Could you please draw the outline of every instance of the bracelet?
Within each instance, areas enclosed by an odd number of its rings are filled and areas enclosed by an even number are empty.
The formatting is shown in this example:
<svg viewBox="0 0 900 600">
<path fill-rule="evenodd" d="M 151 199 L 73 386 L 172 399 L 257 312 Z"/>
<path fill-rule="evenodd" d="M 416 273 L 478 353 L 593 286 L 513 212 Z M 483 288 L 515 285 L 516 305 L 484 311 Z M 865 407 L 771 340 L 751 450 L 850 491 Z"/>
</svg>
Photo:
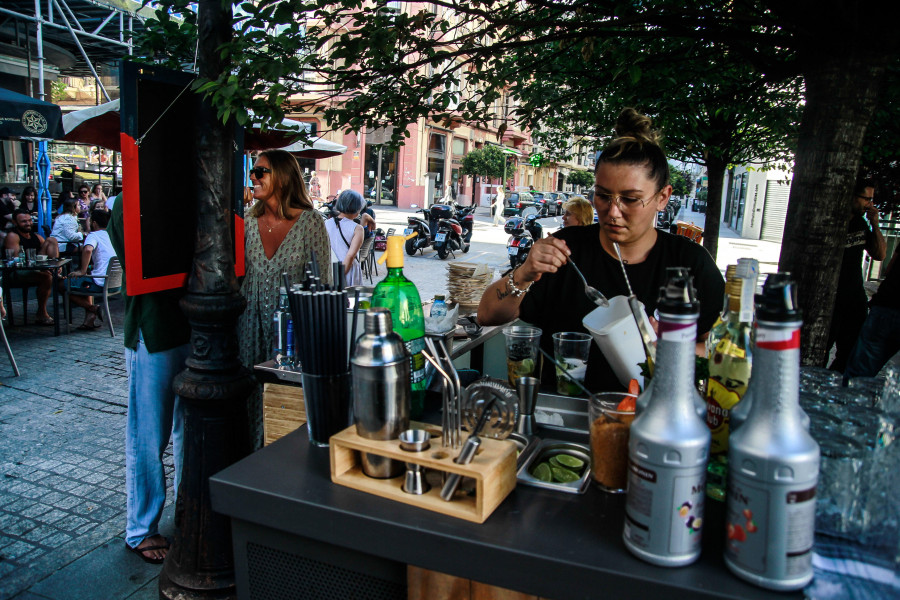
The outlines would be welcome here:
<svg viewBox="0 0 900 600">
<path fill-rule="evenodd" d="M 517 297 L 520 297 L 529 291 L 534 282 L 529 282 L 527 286 L 523 289 L 518 288 L 515 283 L 513 277 L 514 274 L 517 268 L 509 273 L 507 278 L 508 282 L 508 286 L 512 294 Z"/>
</svg>

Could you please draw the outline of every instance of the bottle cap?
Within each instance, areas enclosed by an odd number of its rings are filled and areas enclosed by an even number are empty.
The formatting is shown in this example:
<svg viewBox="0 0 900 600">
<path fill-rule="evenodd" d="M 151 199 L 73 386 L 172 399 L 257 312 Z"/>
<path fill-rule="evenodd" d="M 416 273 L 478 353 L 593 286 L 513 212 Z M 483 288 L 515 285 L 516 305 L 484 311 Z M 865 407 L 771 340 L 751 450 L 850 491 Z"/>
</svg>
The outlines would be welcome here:
<svg viewBox="0 0 900 600">
<path fill-rule="evenodd" d="M 404 236 L 388 236 L 387 241 L 387 248 L 385 254 L 388 268 L 402 268 L 404 265 L 404 257 L 403 259 L 404 246 L 406 239 Z"/>
<path fill-rule="evenodd" d="M 699 303 L 696 298 L 696 292 L 692 283 L 693 278 L 690 274 L 689 269 L 682 267 L 668 267 L 667 272 L 667 282 L 665 286 L 661 287 L 658 302 L 659 311 L 674 314 L 693 314 L 699 312 Z"/>
<path fill-rule="evenodd" d="M 443 295 L 435 295 L 434 298 L 435 301 L 439 301 L 437 300 L 443 301 L 445 300 L 445 296 Z"/>
<path fill-rule="evenodd" d="M 763 287 L 763 293 L 756 296 L 757 314 L 758 320 L 782 322 L 799 321 L 802 317 L 802 312 L 799 306 L 797 296 L 797 285 L 788 272 L 769 274 Z"/>
</svg>

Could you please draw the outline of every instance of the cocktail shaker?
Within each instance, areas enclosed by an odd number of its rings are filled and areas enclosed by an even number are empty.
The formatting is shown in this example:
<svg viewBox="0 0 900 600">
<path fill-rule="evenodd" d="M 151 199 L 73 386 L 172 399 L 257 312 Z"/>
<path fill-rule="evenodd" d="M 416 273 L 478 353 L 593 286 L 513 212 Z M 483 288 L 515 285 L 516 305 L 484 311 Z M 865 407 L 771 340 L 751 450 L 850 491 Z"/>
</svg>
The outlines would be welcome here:
<svg viewBox="0 0 900 600">
<path fill-rule="evenodd" d="M 390 311 L 385 308 L 372 308 L 366 312 L 364 321 L 365 331 L 358 341 L 351 359 L 351 382 L 354 407 L 354 418 L 357 434 L 364 438 L 376 440 L 388 440 L 397 439 L 403 431 L 409 429 L 411 399 L 410 380 L 410 361 L 408 352 L 402 338 L 394 332 Z M 368 476 L 378 478 L 390 478 L 400 476 L 404 470 L 402 462 L 367 453 L 362 453 L 362 470 Z"/>
</svg>

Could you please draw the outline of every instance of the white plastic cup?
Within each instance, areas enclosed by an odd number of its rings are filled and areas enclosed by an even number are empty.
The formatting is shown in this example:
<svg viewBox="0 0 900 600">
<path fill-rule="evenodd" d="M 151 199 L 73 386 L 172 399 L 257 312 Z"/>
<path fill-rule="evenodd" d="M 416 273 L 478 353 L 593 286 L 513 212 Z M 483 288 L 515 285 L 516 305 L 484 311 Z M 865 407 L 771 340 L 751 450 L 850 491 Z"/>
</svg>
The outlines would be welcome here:
<svg viewBox="0 0 900 600">
<path fill-rule="evenodd" d="M 643 378 L 639 364 L 645 362 L 646 358 L 640 333 L 629 306 L 627 296 L 617 296 L 610 299 L 608 307 L 598 307 L 583 318 L 582 324 L 590 333 L 612 368 L 619 382 L 627 387 L 631 379 L 637 379 L 643 388 Z M 652 341 L 656 341 L 656 336 L 651 327 L 642 303 L 640 303 L 642 316 L 651 334 Z"/>
</svg>

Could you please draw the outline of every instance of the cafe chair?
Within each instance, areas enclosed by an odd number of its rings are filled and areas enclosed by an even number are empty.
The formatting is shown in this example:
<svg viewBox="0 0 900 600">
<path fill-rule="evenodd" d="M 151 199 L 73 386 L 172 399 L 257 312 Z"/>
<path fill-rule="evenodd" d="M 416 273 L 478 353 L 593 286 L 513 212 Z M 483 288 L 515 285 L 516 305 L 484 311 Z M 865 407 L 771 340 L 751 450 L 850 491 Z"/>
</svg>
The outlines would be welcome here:
<svg viewBox="0 0 900 600">
<path fill-rule="evenodd" d="M 98 313 L 108 325 L 111 337 L 115 335 L 114 329 L 109 311 L 109 297 L 121 295 L 123 272 L 118 258 L 111 258 L 105 276 L 88 275 L 92 277 L 105 279 L 102 291 L 95 292 L 81 288 L 71 288 L 69 280 L 66 280 L 65 312 L 67 333 L 72 319 L 71 313 L 70 296 L 87 296 L 98 299 L 102 299 L 102 303 L 98 304 Z"/>
<path fill-rule="evenodd" d="M 0 341 L 3 345 L 9 359 L 15 375 L 18 377 L 20 373 L 8 340 L 7 338 L 2 320 L 0 320 Z M 0 298 L 0 302 L 2 302 L 2 298 Z"/>
<path fill-rule="evenodd" d="M 6 305 L 8 323 L 12 326 L 14 322 L 14 313 L 13 300 L 11 292 L 12 289 L 20 289 L 22 301 L 22 321 L 23 325 L 28 325 L 28 292 L 29 288 L 36 288 L 36 284 L 19 283 L 21 284 L 10 284 L 4 285 L 4 294 Z"/>
<path fill-rule="evenodd" d="M 370 283 L 373 283 L 372 272 L 372 267 L 374 263 L 374 244 L 375 238 L 372 236 L 364 239 L 357 256 L 360 264 L 362 276 L 368 278 Z"/>
</svg>

